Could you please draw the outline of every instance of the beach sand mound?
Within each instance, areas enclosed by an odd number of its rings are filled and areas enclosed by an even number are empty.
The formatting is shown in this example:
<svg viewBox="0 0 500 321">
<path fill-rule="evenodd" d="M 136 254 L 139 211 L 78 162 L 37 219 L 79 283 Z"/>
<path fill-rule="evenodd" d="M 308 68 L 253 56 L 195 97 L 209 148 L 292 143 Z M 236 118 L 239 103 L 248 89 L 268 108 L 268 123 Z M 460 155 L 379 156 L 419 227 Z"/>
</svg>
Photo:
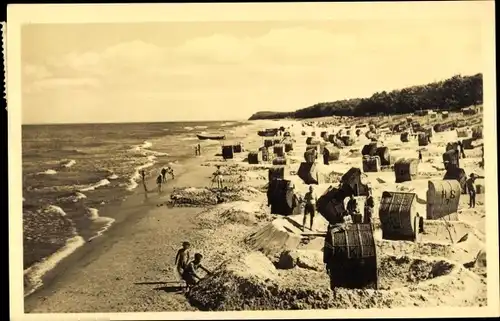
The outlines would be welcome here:
<svg viewBox="0 0 500 321">
<path fill-rule="evenodd" d="M 253 249 L 272 256 L 280 253 L 284 250 L 289 250 L 296 249 L 299 245 L 301 241 L 301 232 L 298 226 L 296 226 L 292 220 L 285 218 L 279 218 L 274 220 L 257 231 L 251 234 L 245 239 L 245 243 Z"/>
<path fill-rule="evenodd" d="M 253 226 L 263 221 L 271 221 L 273 218 L 268 209 L 263 203 L 254 201 L 238 201 L 234 202 L 221 204 L 217 206 L 209 209 L 199 214 L 198 219 L 200 220 L 200 224 L 204 227 L 215 228 L 225 224 L 240 224 L 248 226 Z"/>
<path fill-rule="evenodd" d="M 226 187 L 222 189 L 212 188 L 196 188 L 192 187 L 184 188 L 177 188 L 172 192 L 170 201 L 168 201 L 169 205 L 181 207 L 184 206 L 201 207 L 237 201 L 247 201 L 254 200 L 255 197 L 262 196 L 263 193 L 252 187 L 242 186 L 238 186 L 236 187 Z"/>
<path fill-rule="evenodd" d="M 458 221 L 426 221 L 425 226 L 426 233 L 421 235 L 421 242 L 383 240 L 380 237 L 381 232 L 377 233 L 380 227 L 376 225 L 375 236 L 378 253 L 382 253 L 392 255 L 406 255 L 417 256 L 442 257 L 461 264 L 465 264 L 474 260 L 479 250 L 484 247 L 484 235 L 466 223 Z"/>
<path fill-rule="evenodd" d="M 484 301 L 484 295 L 477 296 L 477 290 L 481 285 L 481 279 L 462 267 L 444 259 L 432 259 L 385 256 L 381 258 L 380 282 L 383 288 L 391 288 L 391 290 L 369 290 L 338 288 L 330 291 L 327 273 L 298 268 L 278 270 L 266 256 L 259 252 L 252 252 L 224 263 L 215 270 L 213 274 L 201 281 L 188 295 L 190 302 L 201 310 L 223 311 L 236 310 L 281 310 L 304 309 L 355 308 L 374 308 L 428 306 L 472 306 Z M 450 296 L 450 291 L 458 294 Z"/>
<path fill-rule="evenodd" d="M 310 270 L 319 271 L 324 271 L 323 255 L 323 251 L 313 250 L 284 250 L 281 254 L 277 263 L 275 264 L 277 268 L 282 269 L 291 269 L 297 266 L 297 267 Z"/>
</svg>

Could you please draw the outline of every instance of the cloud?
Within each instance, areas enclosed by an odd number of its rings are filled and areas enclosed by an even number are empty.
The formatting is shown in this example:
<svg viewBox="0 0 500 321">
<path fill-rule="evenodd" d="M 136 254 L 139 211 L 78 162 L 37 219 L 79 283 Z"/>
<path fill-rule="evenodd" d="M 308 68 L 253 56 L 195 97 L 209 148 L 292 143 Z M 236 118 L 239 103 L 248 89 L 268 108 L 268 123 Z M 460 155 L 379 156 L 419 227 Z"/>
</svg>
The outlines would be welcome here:
<svg viewBox="0 0 500 321">
<path fill-rule="evenodd" d="M 180 106 L 178 110 L 171 111 L 170 116 L 176 113 L 184 118 L 191 114 L 200 117 L 214 117 L 211 104 L 230 107 L 233 114 L 261 109 L 275 109 L 290 110 L 323 101 L 370 95 L 375 91 L 388 90 L 445 78 L 457 73 L 474 73 L 482 71 L 480 57 L 481 40 L 477 28 L 426 22 L 422 24 L 388 24 L 370 27 L 362 26 L 356 29 L 339 32 L 302 27 L 278 29 L 253 37 L 238 37 L 228 34 L 214 34 L 203 37 L 190 38 L 175 46 L 134 40 L 83 52 L 70 52 L 62 56 L 47 57 L 23 66 L 23 93 L 32 98 L 28 100 L 35 105 L 44 101 L 63 106 L 69 96 L 85 97 L 86 104 L 79 104 L 80 108 L 99 111 L 96 106 L 119 106 L 132 109 L 139 105 L 159 113 L 166 106 Z"/>
</svg>

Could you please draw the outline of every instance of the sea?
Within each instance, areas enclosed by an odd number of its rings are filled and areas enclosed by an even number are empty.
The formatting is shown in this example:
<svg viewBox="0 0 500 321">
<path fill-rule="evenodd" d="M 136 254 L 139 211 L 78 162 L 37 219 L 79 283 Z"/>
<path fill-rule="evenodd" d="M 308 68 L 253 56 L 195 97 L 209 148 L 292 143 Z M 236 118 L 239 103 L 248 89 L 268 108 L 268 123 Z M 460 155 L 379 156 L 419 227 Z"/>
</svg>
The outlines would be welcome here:
<svg viewBox="0 0 500 321">
<path fill-rule="evenodd" d="M 199 143 L 202 147 L 210 145 L 220 145 L 218 141 L 200 141 L 195 134 L 202 133 L 224 132 L 229 135 L 241 122 L 166 122 L 158 123 L 34 125 L 22 125 L 23 229 L 25 296 L 30 294 L 42 284 L 41 280 L 44 274 L 56 266 L 58 262 L 89 241 L 102 235 L 112 226 L 115 220 L 112 216 L 100 216 L 107 206 L 118 205 L 135 192 L 141 179 L 139 171 L 145 170 L 147 179 L 158 175 L 161 168 L 171 164 L 172 168 L 186 159 L 194 156 L 194 146 Z"/>
</svg>

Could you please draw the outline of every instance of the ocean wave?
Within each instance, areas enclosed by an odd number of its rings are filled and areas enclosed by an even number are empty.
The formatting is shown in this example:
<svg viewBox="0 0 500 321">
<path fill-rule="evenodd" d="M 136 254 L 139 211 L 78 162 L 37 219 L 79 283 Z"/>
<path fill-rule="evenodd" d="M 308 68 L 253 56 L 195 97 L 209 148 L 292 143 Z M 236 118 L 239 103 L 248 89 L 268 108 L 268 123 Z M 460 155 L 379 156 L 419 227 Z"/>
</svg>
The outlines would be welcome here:
<svg viewBox="0 0 500 321">
<path fill-rule="evenodd" d="M 37 173 L 37 175 L 53 175 L 57 174 L 57 171 L 56 171 L 52 169 L 50 169 L 46 170 L 47 171 Z"/>
<path fill-rule="evenodd" d="M 235 124 L 235 122 L 226 122 L 222 124 L 219 126 L 224 127 L 229 126 Z"/>
<path fill-rule="evenodd" d="M 107 178 L 109 180 L 114 180 L 120 178 L 115 174 L 114 173 Z"/>
<path fill-rule="evenodd" d="M 140 171 L 146 168 L 154 166 L 156 158 L 153 154 L 147 157 L 147 158 L 149 162 L 136 167 L 135 166 L 135 171 L 129 180 L 129 183 L 126 188 L 129 192 L 133 190 L 138 186 L 137 181 L 142 178 L 141 177 Z"/>
<path fill-rule="evenodd" d="M 111 184 L 109 183 L 111 182 L 107 179 L 103 179 L 98 182 L 87 187 L 79 189 L 80 192 L 90 191 L 94 190 L 99 187 L 107 185 Z"/>
<path fill-rule="evenodd" d="M 131 150 L 133 152 L 141 154 L 139 155 L 147 156 L 151 155 L 160 157 L 163 156 L 169 156 L 169 154 L 167 153 L 155 151 L 150 149 L 153 145 L 150 141 L 146 141 L 141 145 L 134 146 Z"/>
<path fill-rule="evenodd" d="M 186 130 L 189 130 L 190 131 L 195 129 L 192 127 L 187 126 L 183 128 Z"/>
<path fill-rule="evenodd" d="M 46 210 L 49 211 L 57 213 L 64 217 L 64 216 L 68 215 L 66 213 L 61 207 L 53 205 L 49 205 Z"/>
<path fill-rule="evenodd" d="M 67 162 L 67 163 L 62 165 L 63 167 L 68 168 L 72 167 L 75 163 L 76 165 L 76 161 L 74 160 L 70 160 L 68 161 Z"/>
<path fill-rule="evenodd" d="M 178 139 L 182 141 L 197 140 L 197 138 L 195 137 L 184 137 L 182 138 Z"/>
<path fill-rule="evenodd" d="M 30 267 L 24 271 L 25 287 L 27 282 L 29 286 L 27 290 L 24 295 L 25 297 L 32 293 L 41 286 L 43 285 L 42 278 L 47 272 L 51 270 L 62 260 L 68 256 L 72 253 L 78 248 L 85 244 L 84 240 L 81 236 L 75 235 L 75 236 L 67 240 L 65 245 L 55 253 Z"/>
<path fill-rule="evenodd" d="M 92 208 L 88 208 L 88 211 L 89 219 L 97 223 L 101 223 L 105 224 L 104 227 L 99 230 L 95 236 L 91 237 L 88 241 L 90 241 L 100 236 L 107 230 L 108 230 L 115 221 L 115 219 L 107 217 L 103 217 L 99 216 L 99 212 L 98 209 Z"/>
<path fill-rule="evenodd" d="M 207 126 L 195 126 L 195 128 L 200 129 L 205 129 L 209 127 Z"/>
<path fill-rule="evenodd" d="M 84 194 L 79 192 L 74 192 L 72 195 L 60 197 L 57 200 L 58 203 L 66 203 L 71 202 L 76 203 L 80 200 L 85 199 L 88 197 Z"/>
</svg>

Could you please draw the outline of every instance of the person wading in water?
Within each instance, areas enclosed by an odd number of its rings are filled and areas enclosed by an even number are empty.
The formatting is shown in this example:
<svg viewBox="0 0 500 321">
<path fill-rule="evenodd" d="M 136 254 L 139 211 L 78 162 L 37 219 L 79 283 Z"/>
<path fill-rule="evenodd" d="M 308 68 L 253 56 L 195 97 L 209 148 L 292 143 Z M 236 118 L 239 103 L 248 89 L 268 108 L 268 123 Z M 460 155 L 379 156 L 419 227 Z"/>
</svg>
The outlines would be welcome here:
<svg viewBox="0 0 500 321">
<path fill-rule="evenodd" d="M 166 183 L 167 180 L 166 175 L 167 171 L 166 168 L 162 168 L 161 172 L 162 178 L 162 182 L 165 183 Z"/>
<path fill-rule="evenodd" d="M 158 193 L 160 194 L 162 191 L 162 183 L 163 179 L 161 174 L 157 177 L 156 181 L 158 188 Z"/>
</svg>

